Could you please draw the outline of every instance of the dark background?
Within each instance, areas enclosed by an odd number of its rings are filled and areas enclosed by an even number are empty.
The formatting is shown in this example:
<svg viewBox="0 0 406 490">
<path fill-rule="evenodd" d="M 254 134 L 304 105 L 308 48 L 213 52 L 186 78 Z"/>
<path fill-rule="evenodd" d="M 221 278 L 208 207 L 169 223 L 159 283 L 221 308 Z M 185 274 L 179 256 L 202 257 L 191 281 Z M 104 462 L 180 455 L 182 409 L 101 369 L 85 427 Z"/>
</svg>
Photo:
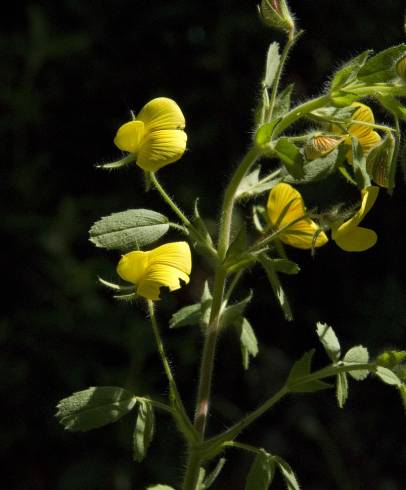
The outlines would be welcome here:
<svg viewBox="0 0 406 490">
<path fill-rule="evenodd" d="M 201 196 L 201 212 L 214 225 L 225 181 L 248 146 L 265 51 L 271 39 L 282 39 L 258 21 L 255 1 L 97 1 L 62 0 L 55 2 L 16 2 L 2 16 L 0 101 L 5 110 L 0 127 L 3 154 L 1 164 L 2 225 L 3 317 L 0 324 L 2 408 L 1 444 L 4 488 L 23 490 L 115 490 L 142 489 L 155 482 L 178 486 L 185 448 L 165 414 L 158 414 L 156 439 L 144 465 L 131 462 L 131 415 L 114 425 L 84 434 L 65 432 L 53 416 L 59 399 L 92 385 L 118 385 L 162 399 L 166 393 L 166 385 L 143 308 L 118 304 L 97 283 L 97 275 L 114 280 L 118 255 L 95 248 L 87 240 L 87 229 L 100 216 L 132 207 L 148 207 L 171 215 L 154 191 L 144 196 L 141 172 L 136 167 L 109 174 L 93 168 L 96 162 L 110 161 L 120 156 L 112 141 L 117 127 L 128 119 L 129 109 L 139 110 L 145 102 L 156 96 L 171 96 L 181 105 L 187 119 L 188 152 L 179 162 L 159 172 L 161 179 L 184 209 L 189 211 L 196 196 Z M 347 254 L 331 243 L 312 259 L 307 252 L 291 250 L 291 257 L 302 265 L 302 274 L 284 280 L 296 316 L 293 323 L 284 322 L 261 270 L 253 269 L 246 277 L 237 296 L 242 297 L 251 286 L 259 291 L 247 312 L 261 342 L 260 354 L 246 374 L 241 367 L 237 342 L 231 332 L 224 335 L 219 345 L 210 431 L 222 430 L 280 387 L 294 359 L 317 344 L 313 324 L 318 320 L 332 323 L 345 349 L 362 342 L 374 355 L 384 347 L 403 347 L 406 322 L 405 279 L 401 272 L 405 246 L 404 222 L 405 190 L 401 173 L 393 199 L 381 192 L 377 205 L 365 221 L 379 233 L 379 243 L 363 254 Z M 396 391 L 371 379 L 363 383 L 352 382 L 350 397 L 344 410 L 337 409 L 333 392 L 289 397 L 242 435 L 240 440 L 261 446 L 289 460 L 306 490 L 400 490 L 405 488 L 404 414 Z M 296 82 L 296 101 L 319 94 L 327 78 L 341 62 L 367 48 L 380 50 L 403 41 L 404 1 L 291 1 L 305 34 L 291 56 L 283 83 Z M 176 309 L 197 299 L 209 269 L 196 255 L 191 286 L 163 299 L 159 313 L 163 333 L 188 409 L 193 410 L 201 338 L 196 328 L 169 331 L 164 324 Z M 225 469 L 214 489 L 241 489 L 251 458 L 230 449 Z M 351 189 L 338 177 L 304 192 L 310 203 L 324 205 L 348 198 Z M 314 362 L 317 366 L 327 361 L 320 347 Z M 283 488 L 278 477 L 272 488 Z"/>
</svg>

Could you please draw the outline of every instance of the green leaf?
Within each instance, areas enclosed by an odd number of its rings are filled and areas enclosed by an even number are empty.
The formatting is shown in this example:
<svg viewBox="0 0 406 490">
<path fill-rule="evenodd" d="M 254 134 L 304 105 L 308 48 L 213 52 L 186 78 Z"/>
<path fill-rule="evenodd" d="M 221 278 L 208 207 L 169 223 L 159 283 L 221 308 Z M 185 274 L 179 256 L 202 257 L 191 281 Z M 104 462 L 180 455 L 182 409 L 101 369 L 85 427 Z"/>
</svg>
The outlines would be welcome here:
<svg viewBox="0 0 406 490">
<path fill-rule="evenodd" d="M 210 234 L 204 221 L 201 217 L 199 212 L 198 205 L 199 199 L 196 199 L 195 202 L 194 207 L 194 211 L 192 223 L 193 223 L 194 227 L 205 240 L 211 245 L 213 244 Z M 189 229 L 192 238 L 196 238 L 193 234 L 193 229 L 191 226 Z M 201 240 L 197 241 L 200 245 Z"/>
<path fill-rule="evenodd" d="M 338 107 L 345 107 L 352 104 L 355 101 L 360 97 L 358 94 L 346 90 L 342 90 L 340 91 L 334 92 L 331 96 L 331 102 Z"/>
<path fill-rule="evenodd" d="M 335 92 L 342 87 L 347 85 L 356 79 L 357 75 L 359 71 L 365 63 L 369 56 L 372 52 L 371 50 L 367 50 L 362 53 L 349 61 L 335 74 L 331 83 L 331 88 L 332 92 Z"/>
<path fill-rule="evenodd" d="M 281 472 L 287 489 L 290 490 L 300 490 L 300 487 L 296 477 L 290 465 L 284 460 L 278 456 L 274 456 L 275 463 L 277 463 Z"/>
<path fill-rule="evenodd" d="M 247 193 L 249 196 L 250 190 L 257 185 L 259 181 L 260 167 L 257 167 L 250 173 L 244 176 L 240 183 L 236 192 L 236 199 L 243 198 Z"/>
<path fill-rule="evenodd" d="M 210 488 L 210 487 L 218 477 L 221 471 L 225 464 L 226 460 L 225 458 L 220 458 L 215 467 L 207 476 L 204 482 L 204 488 L 206 489 Z"/>
<path fill-rule="evenodd" d="M 317 182 L 323 180 L 334 172 L 338 165 L 342 163 L 345 160 L 347 151 L 342 144 L 325 156 L 318 158 L 306 163 L 303 168 L 304 174 L 299 180 L 290 176 L 283 177 L 284 182 L 297 185 Z"/>
<path fill-rule="evenodd" d="M 201 321 L 202 327 L 207 327 L 209 323 L 211 311 L 212 301 L 212 296 L 207 281 L 205 281 L 204 287 L 201 299 Z"/>
<path fill-rule="evenodd" d="M 406 55 L 406 45 L 402 44 L 387 49 L 370 58 L 360 69 L 357 75 L 357 79 L 365 83 L 384 83 L 392 80 L 397 76 L 395 68 L 397 61 L 401 58 Z"/>
<path fill-rule="evenodd" d="M 287 379 L 286 385 L 291 392 L 314 392 L 329 388 L 331 388 L 331 385 L 322 381 L 316 380 L 307 381 L 306 377 L 311 374 L 311 363 L 315 350 L 313 349 L 307 352 L 297 361 L 293 365 Z"/>
<path fill-rule="evenodd" d="M 369 354 L 367 349 L 361 345 L 352 348 L 346 353 L 343 359 L 344 363 L 354 364 L 356 363 L 363 364 L 368 363 L 369 359 Z M 348 374 L 352 377 L 357 380 L 364 380 L 368 375 L 370 371 L 363 369 L 353 371 L 349 371 Z"/>
<path fill-rule="evenodd" d="M 278 258 L 280 259 L 271 259 L 273 263 L 273 266 L 276 272 L 285 274 L 290 275 L 294 275 L 299 273 L 300 272 L 300 268 L 298 264 L 290 260 L 286 259 Z"/>
<path fill-rule="evenodd" d="M 271 484 L 275 474 L 275 465 L 274 458 L 270 454 L 263 450 L 261 450 L 261 453 L 256 456 L 248 474 L 245 486 L 245 490 L 268 490 Z"/>
<path fill-rule="evenodd" d="M 274 42 L 270 44 L 267 54 L 266 63 L 266 67 L 265 76 L 263 82 L 263 86 L 267 89 L 271 88 L 275 78 L 276 73 L 278 69 L 280 61 L 279 46 L 278 42 Z"/>
<path fill-rule="evenodd" d="M 247 234 L 246 225 L 244 222 L 237 234 L 228 248 L 224 262 L 226 263 L 233 259 L 233 258 L 237 257 L 247 250 Z"/>
<path fill-rule="evenodd" d="M 340 344 L 336 335 L 332 327 L 326 324 L 317 321 L 316 328 L 317 334 L 320 340 L 324 347 L 326 352 L 329 357 L 333 362 L 337 362 L 340 358 L 341 353 Z"/>
<path fill-rule="evenodd" d="M 254 358 L 258 353 L 258 344 L 256 336 L 254 331 L 251 325 L 247 319 L 243 317 L 239 319 L 235 322 L 236 327 L 237 327 L 240 340 L 241 348 L 242 360 L 244 369 L 247 370 L 249 367 L 250 356 Z"/>
<path fill-rule="evenodd" d="M 342 372 L 339 372 L 337 376 L 336 383 L 336 393 L 338 404 L 340 408 L 343 408 L 346 401 L 348 397 L 348 381 L 346 373 Z"/>
<path fill-rule="evenodd" d="M 139 401 L 138 408 L 138 412 L 135 427 L 133 438 L 133 457 L 134 461 L 141 462 L 145 457 L 150 444 L 153 438 L 154 432 L 154 411 L 151 403 L 144 401 Z"/>
<path fill-rule="evenodd" d="M 220 327 L 221 329 L 225 328 L 239 320 L 245 310 L 246 307 L 253 297 L 252 292 L 250 292 L 248 296 L 243 300 L 237 303 L 227 306 L 221 314 L 220 323 Z"/>
<path fill-rule="evenodd" d="M 354 173 L 355 179 L 359 188 L 363 189 L 371 185 L 371 180 L 366 168 L 366 158 L 364 154 L 363 149 L 357 137 L 352 137 L 352 152 Z"/>
<path fill-rule="evenodd" d="M 303 167 L 304 161 L 302 153 L 299 150 L 294 144 L 290 142 L 288 138 L 280 138 L 276 144 L 274 149 L 276 154 L 280 158 L 289 174 L 296 178 L 304 178 L 304 172 Z"/>
<path fill-rule="evenodd" d="M 270 123 L 267 123 L 263 125 L 259 128 L 258 129 L 255 135 L 255 141 L 256 145 L 261 146 L 268 144 L 271 140 L 274 130 L 281 120 L 281 118 L 275 118 L 277 119 L 273 119 Z"/>
<path fill-rule="evenodd" d="M 288 85 L 285 89 L 278 94 L 276 98 L 273 113 L 273 118 L 280 118 L 286 114 L 289 111 L 291 103 L 291 96 L 294 86 L 293 82 L 292 84 Z"/>
<path fill-rule="evenodd" d="M 322 122 L 339 123 L 345 124 L 350 122 L 352 115 L 355 111 L 357 107 L 350 106 L 342 107 L 330 106 L 326 106 L 310 112 L 310 116 L 315 119 Z"/>
<path fill-rule="evenodd" d="M 402 383 L 398 376 L 392 371 L 391 370 L 381 366 L 376 367 L 376 374 L 383 382 L 387 384 L 396 386 L 400 388 L 402 385 Z"/>
<path fill-rule="evenodd" d="M 58 410 L 56 416 L 58 420 L 67 430 L 76 431 L 86 431 L 100 427 L 116 421 L 131 411 L 134 407 L 136 403 L 136 399 L 132 393 L 122 388 L 109 386 L 103 387 L 93 387 L 75 393 L 69 397 L 61 400 L 57 406 Z"/>
<path fill-rule="evenodd" d="M 279 278 L 273 264 L 273 260 L 268 257 L 264 254 L 261 254 L 259 259 L 267 274 L 268 279 L 271 285 L 275 296 L 284 314 L 286 320 L 291 321 L 293 320 L 293 315 L 286 295 L 279 280 Z"/>
<path fill-rule="evenodd" d="M 148 490 L 175 490 L 174 488 L 167 485 L 158 484 L 158 485 L 151 486 L 146 489 Z"/>
<path fill-rule="evenodd" d="M 133 249 L 139 249 L 156 241 L 166 234 L 169 229 L 169 223 L 167 218 L 163 215 L 154 211 L 145 209 L 133 209 L 113 214 L 102 218 L 89 229 L 90 241 L 98 247 L 109 249 L 117 249 L 125 251 Z"/>
<path fill-rule="evenodd" d="M 189 305 L 182 308 L 172 315 L 169 324 L 169 328 L 177 328 L 185 326 L 194 325 L 199 325 L 201 318 L 201 303 Z"/>
</svg>

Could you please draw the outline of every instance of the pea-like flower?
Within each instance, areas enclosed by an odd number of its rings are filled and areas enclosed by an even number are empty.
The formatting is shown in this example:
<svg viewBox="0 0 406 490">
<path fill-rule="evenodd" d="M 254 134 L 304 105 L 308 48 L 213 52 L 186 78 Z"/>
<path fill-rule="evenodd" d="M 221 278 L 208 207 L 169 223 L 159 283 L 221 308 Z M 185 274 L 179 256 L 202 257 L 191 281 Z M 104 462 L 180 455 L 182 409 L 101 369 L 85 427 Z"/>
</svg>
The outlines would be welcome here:
<svg viewBox="0 0 406 490">
<path fill-rule="evenodd" d="M 372 230 L 358 226 L 373 206 L 377 198 L 379 191 L 379 187 L 375 186 L 369 186 L 361 191 L 361 205 L 358 211 L 348 220 L 337 227 L 332 226 L 332 237 L 338 246 L 344 250 L 350 252 L 357 252 L 364 251 L 374 246 L 377 240 L 377 234 Z"/>
<path fill-rule="evenodd" d="M 122 279 L 135 285 L 137 294 L 147 299 L 155 301 L 160 299 L 160 287 L 168 287 L 171 292 L 180 288 L 182 280 L 185 284 L 189 283 L 189 277 L 191 270 L 191 254 L 189 245 L 185 242 L 171 242 L 163 245 L 149 251 L 134 251 L 123 255 L 117 267 L 117 273 Z"/>
<path fill-rule="evenodd" d="M 357 108 L 352 115 L 351 119 L 358 122 L 351 123 L 347 129 L 348 134 L 343 142 L 351 147 L 351 137 L 355 137 L 358 139 L 363 151 L 364 155 L 367 156 L 370 150 L 380 142 L 381 138 L 379 134 L 368 124 L 375 124 L 374 115 L 370 107 L 359 102 L 355 102 L 351 105 Z M 348 162 L 352 163 L 352 151 L 350 150 L 347 155 Z M 338 133 L 342 134 L 341 129 L 334 125 L 333 130 Z M 361 123 L 363 122 L 367 123 L 367 125 Z"/>
<path fill-rule="evenodd" d="M 285 183 L 279 183 L 270 192 L 267 205 L 267 212 L 273 231 L 281 230 L 278 236 L 281 241 L 286 244 L 301 249 L 311 249 L 314 247 L 320 247 L 326 244 L 328 240 L 326 235 L 315 222 L 306 215 L 306 211 L 303 199 L 300 193 L 290 185 Z"/>
<path fill-rule="evenodd" d="M 163 167 L 180 159 L 186 150 L 187 135 L 183 130 L 185 126 L 185 119 L 181 110 L 174 100 L 163 97 L 153 99 L 143 107 L 134 120 L 126 123 L 119 128 L 114 140 L 115 145 L 120 149 L 135 155 L 137 165 L 145 170 L 154 172 Z"/>
</svg>

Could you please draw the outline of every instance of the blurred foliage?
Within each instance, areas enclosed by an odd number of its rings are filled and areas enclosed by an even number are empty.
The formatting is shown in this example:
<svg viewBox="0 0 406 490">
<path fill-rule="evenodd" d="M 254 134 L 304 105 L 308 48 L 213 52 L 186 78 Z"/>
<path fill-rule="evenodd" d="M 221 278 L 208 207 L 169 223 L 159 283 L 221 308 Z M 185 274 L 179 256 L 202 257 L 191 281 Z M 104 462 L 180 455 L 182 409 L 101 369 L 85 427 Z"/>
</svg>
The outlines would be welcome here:
<svg viewBox="0 0 406 490">
<path fill-rule="evenodd" d="M 264 55 L 272 35 L 257 19 L 255 1 L 99 1 L 61 0 L 57 2 L 17 2 L 2 11 L 0 49 L 0 100 L 4 109 L 0 125 L 3 148 L 1 185 L 5 280 L 0 334 L 3 400 L 2 457 L 6 470 L 3 487 L 21 490 L 114 490 L 141 489 L 157 480 L 176 483 L 183 456 L 176 431 L 161 414 L 157 425 L 162 445 L 153 444 L 146 463 L 138 466 L 131 461 L 131 419 L 88 434 L 65 434 L 53 417 L 56 403 L 63 397 L 92 385 L 119 385 L 160 398 L 167 391 L 143 308 L 118 305 L 97 285 L 97 275 L 113 279 L 117 256 L 94 249 L 87 240 L 87 230 L 96 219 L 111 212 L 139 206 L 168 212 L 153 192 L 144 197 L 141 173 L 133 167 L 110 175 L 94 169 L 93 164 L 118 156 L 111 141 L 118 125 L 153 96 L 166 95 L 178 101 L 186 115 L 190 152 L 179 162 L 162 171 L 161 178 L 186 210 L 190 210 L 196 194 L 201 196 L 201 214 L 214 221 L 225 180 L 249 141 L 258 81 L 262 73 Z M 318 342 L 312 330 L 316 319 L 331 323 L 347 346 L 363 342 L 375 352 L 381 347 L 401 347 L 406 325 L 406 282 L 398 266 L 404 261 L 405 239 L 404 229 L 405 189 L 402 181 L 391 200 L 382 192 L 379 204 L 367 218 L 379 235 L 378 245 L 364 254 L 346 254 L 330 245 L 313 259 L 302 251 L 291 252 L 302 266 L 303 274 L 285 281 L 297 321 L 287 325 L 275 304 L 272 310 L 265 275 L 256 269 L 243 281 L 246 288 L 255 283 L 262 295 L 247 313 L 262 342 L 260 357 L 246 374 L 241 371 L 237 341 L 226 333 L 219 346 L 211 429 L 222 428 L 254 406 L 281 384 L 293 359 Z M 338 410 L 330 392 L 311 397 L 299 395 L 282 404 L 245 434 L 245 439 L 280 454 L 293 465 L 305 488 L 402 490 L 406 450 L 402 444 L 403 412 L 394 392 L 369 382 L 355 388 L 344 411 Z M 290 3 L 306 33 L 291 56 L 285 82 L 295 82 L 297 99 L 317 94 L 322 83 L 342 61 L 367 48 L 379 50 L 403 40 L 403 0 L 295 2 Z M 192 328 L 163 332 L 189 409 L 193 407 L 199 350 L 202 344 L 199 333 Z M 161 301 L 160 315 L 163 326 L 172 311 L 198 297 L 208 268 L 196 258 L 191 287 Z M 231 450 L 220 482 L 212 488 L 239 488 L 251 460 Z M 340 199 L 347 187 L 335 181 L 308 190 L 310 203 L 325 199 L 326 205 Z M 292 328 L 299 339 L 296 346 L 289 345 Z"/>
</svg>

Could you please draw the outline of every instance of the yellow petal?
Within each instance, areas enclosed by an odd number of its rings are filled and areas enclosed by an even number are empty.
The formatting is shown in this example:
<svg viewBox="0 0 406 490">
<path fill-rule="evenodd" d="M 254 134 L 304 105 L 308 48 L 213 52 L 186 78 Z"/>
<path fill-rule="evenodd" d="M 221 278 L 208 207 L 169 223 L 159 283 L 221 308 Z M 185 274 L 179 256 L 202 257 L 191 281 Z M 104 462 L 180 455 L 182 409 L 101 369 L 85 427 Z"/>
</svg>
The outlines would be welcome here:
<svg viewBox="0 0 406 490">
<path fill-rule="evenodd" d="M 163 245 L 147 253 L 149 262 L 148 267 L 144 275 L 141 279 L 137 291 L 138 294 L 151 300 L 158 300 L 159 296 L 160 288 L 164 286 L 169 288 L 170 292 L 181 288 L 181 281 L 188 283 L 191 270 L 191 255 L 189 245 L 185 242 L 175 242 Z"/>
<path fill-rule="evenodd" d="M 175 101 L 171 99 L 163 97 L 159 97 L 152 100 L 145 105 L 137 116 L 137 120 L 142 121 L 145 125 L 147 131 L 166 130 L 184 129 L 185 125 L 185 119 L 181 110 Z"/>
<path fill-rule="evenodd" d="M 119 128 L 116 135 L 114 139 L 114 143 L 120 150 L 132 153 L 137 153 L 141 141 L 144 135 L 144 122 L 135 120 L 126 123 Z"/>
<path fill-rule="evenodd" d="M 351 118 L 351 119 L 359 121 L 363 121 L 370 124 L 374 124 L 375 122 L 374 116 L 372 111 L 369 107 L 364 104 L 355 101 L 352 105 L 357 107 Z M 354 123 L 349 126 L 348 130 L 350 134 L 356 137 L 361 140 L 362 138 L 367 136 L 372 129 L 371 126 L 367 126 L 360 123 Z"/>
<path fill-rule="evenodd" d="M 341 236 L 348 233 L 352 233 L 352 230 L 356 228 L 373 206 L 378 196 L 379 191 L 379 187 L 375 186 L 370 186 L 362 190 L 361 195 L 361 204 L 360 208 L 354 215 L 354 216 L 342 224 L 335 230 L 333 230 L 333 239 L 336 240 L 336 236 L 341 235 Z"/>
<path fill-rule="evenodd" d="M 137 251 L 133 251 L 122 256 L 117 267 L 117 272 L 120 277 L 124 280 L 137 285 L 145 273 L 147 269 L 148 265 L 148 252 Z"/>
<path fill-rule="evenodd" d="M 364 155 L 367 155 L 372 148 L 378 144 L 381 140 L 381 138 L 379 134 L 375 131 L 370 131 L 367 135 L 361 138 L 359 138 L 359 141 L 362 147 Z"/>
<path fill-rule="evenodd" d="M 154 172 L 163 167 L 180 159 L 185 151 L 186 148 L 187 136 L 185 132 L 181 130 L 161 130 L 148 133 L 142 141 L 140 146 L 136 163 L 140 167 L 145 170 Z"/>
<path fill-rule="evenodd" d="M 359 252 L 364 251 L 374 246 L 377 240 L 377 234 L 372 230 L 361 227 L 356 227 L 349 233 L 345 233 L 343 234 L 337 233 L 334 239 L 337 245 L 344 250 L 350 252 Z"/>
<path fill-rule="evenodd" d="M 278 229 L 286 227 L 279 235 L 280 240 L 289 245 L 297 248 L 306 249 L 312 248 L 315 234 L 319 229 L 318 225 L 308 217 L 303 217 L 305 214 L 305 207 L 302 197 L 298 191 L 288 184 L 284 183 L 279 183 L 270 192 L 267 205 L 267 210 L 269 219 L 273 228 Z M 324 232 L 321 232 L 317 238 L 314 246 L 319 247 L 327 243 L 328 239 Z"/>
</svg>

